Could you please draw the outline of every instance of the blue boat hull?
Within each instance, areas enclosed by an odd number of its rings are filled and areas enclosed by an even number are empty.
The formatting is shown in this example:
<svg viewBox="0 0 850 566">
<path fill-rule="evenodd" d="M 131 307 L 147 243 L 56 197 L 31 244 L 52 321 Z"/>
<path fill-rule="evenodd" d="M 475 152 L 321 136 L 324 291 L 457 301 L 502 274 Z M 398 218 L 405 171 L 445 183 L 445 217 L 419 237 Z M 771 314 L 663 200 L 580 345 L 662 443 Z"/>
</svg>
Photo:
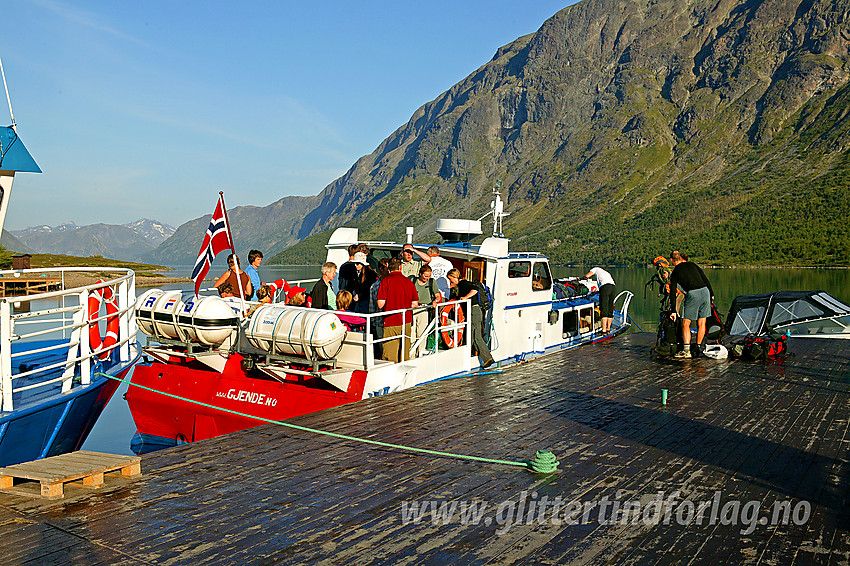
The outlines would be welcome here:
<svg viewBox="0 0 850 566">
<path fill-rule="evenodd" d="M 123 363 L 107 363 L 105 367 L 98 364 L 93 372 L 91 383 L 86 385 L 76 384 L 66 393 L 57 392 L 51 395 L 41 395 L 36 403 L 8 413 L 0 413 L 0 467 L 74 451 L 80 449 L 97 420 L 119 385 L 118 381 L 102 374 L 106 374 L 122 380 L 136 360 Z"/>
</svg>

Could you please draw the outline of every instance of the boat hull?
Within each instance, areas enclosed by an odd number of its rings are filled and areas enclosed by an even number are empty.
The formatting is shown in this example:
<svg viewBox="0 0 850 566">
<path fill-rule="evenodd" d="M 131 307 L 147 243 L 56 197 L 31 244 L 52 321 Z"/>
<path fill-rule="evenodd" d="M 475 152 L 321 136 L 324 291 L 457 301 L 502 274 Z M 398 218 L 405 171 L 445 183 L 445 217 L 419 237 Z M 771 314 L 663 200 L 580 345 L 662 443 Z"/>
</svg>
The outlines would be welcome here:
<svg viewBox="0 0 850 566">
<path fill-rule="evenodd" d="M 133 451 L 140 454 L 184 443 L 198 441 L 254 427 L 267 422 L 282 420 L 361 400 L 368 375 L 366 371 L 354 371 L 347 390 L 343 392 L 320 387 L 321 383 L 317 378 L 305 379 L 299 383 L 280 382 L 258 377 L 242 369 L 242 356 L 236 352 L 229 356 L 221 373 L 175 356 L 166 363 L 158 362 L 136 364 L 126 397 L 137 431 L 131 445 Z M 623 324 L 609 334 L 600 336 L 589 334 L 539 352 L 502 360 L 501 364 L 510 364 L 562 350 L 607 340 L 628 330 L 629 325 Z M 439 378 L 458 377 L 456 373 Z"/>
<path fill-rule="evenodd" d="M 85 441 L 103 410 L 120 383 L 116 380 L 101 376 L 92 379 L 92 383 L 74 388 L 69 392 L 44 401 L 38 405 L 27 409 L 0 415 L 0 467 L 79 450 Z M 123 379 L 132 364 L 123 364 L 113 375 L 118 379 Z"/>
<path fill-rule="evenodd" d="M 317 378 L 308 378 L 298 381 L 282 382 L 250 375 L 242 369 L 242 355 L 231 353 L 221 373 L 198 366 L 192 361 L 156 362 L 136 365 L 126 398 L 137 429 L 133 444 L 134 451 L 143 452 L 160 447 L 202 440 L 252 427 L 271 421 L 278 421 L 360 400 L 366 379 L 366 371 L 353 371 L 347 391 L 335 390 L 322 384 Z"/>
</svg>

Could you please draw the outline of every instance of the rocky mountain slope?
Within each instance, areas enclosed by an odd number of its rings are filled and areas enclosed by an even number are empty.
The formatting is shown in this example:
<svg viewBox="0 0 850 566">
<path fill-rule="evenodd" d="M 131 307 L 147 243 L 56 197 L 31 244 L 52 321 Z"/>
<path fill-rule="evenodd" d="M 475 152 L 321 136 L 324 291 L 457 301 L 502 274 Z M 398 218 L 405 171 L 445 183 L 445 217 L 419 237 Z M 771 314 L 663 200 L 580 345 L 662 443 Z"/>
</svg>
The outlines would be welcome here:
<svg viewBox="0 0 850 566">
<path fill-rule="evenodd" d="M 586 0 L 558 12 L 536 32 L 498 50 L 493 59 L 433 101 L 416 111 L 410 120 L 316 197 L 282 199 L 271 206 L 230 211 L 238 242 L 270 253 L 338 225 L 358 225 L 364 238 L 400 238 L 407 224 L 430 233 L 438 217 L 480 217 L 487 211 L 494 182 L 500 178 L 510 217 L 504 229 L 516 248 L 542 249 L 558 262 L 641 263 L 676 246 L 704 262 L 743 263 L 850 264 L 850 190 L 850 85 L 850 0 L 689 0 Z M 184 226 L 148 259 L 160 262 L 182 256 L 194 260 L 208 217 Z"/>
<path fill-rule="evenodd" d="M 0 238 L 0 246 L 1 246 L 11 253 L 28 253 L 32 254 L 33 250 L 16 238 L 7 230 L 3 229 Z"/>
</svg>

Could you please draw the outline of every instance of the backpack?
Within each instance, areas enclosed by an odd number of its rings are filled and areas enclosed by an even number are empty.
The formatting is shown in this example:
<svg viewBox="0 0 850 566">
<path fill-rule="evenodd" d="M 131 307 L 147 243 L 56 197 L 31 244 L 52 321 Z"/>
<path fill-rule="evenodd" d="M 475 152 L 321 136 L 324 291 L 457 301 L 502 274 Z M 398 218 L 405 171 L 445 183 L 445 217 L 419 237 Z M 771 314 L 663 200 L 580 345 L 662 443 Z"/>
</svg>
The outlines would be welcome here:
<svg viewBox="0 0 850 566">
<path fill-rule="evenodd" d="M 725 332 L 725 329 L 723 320 L 716 308 L 716 307 L 712 301 L 710 315 L 707 319 L 706 324 L 706 339 L 711 340 L 720 340 Z"/>
<path fill-rule="evenodd" d="M 679 343 L 681 342 L 681 327 L 677 322 L 670 319 L 670 311 L 663 311 L 660 316 L 659 327 L 658 325 L 656 345 L 654 349 L 656 353 L 662 356 L 672 356 L 677 352 Z"/>
<path fill-rule="evenodd" d="M 482 313 L 485 313 L 491 309 L 493 304 L 492 294 L 486 284 L 479 282 L 473 282 L 474 287 L 477 291 L 478 303 L 481 309 Z"/>
<path fill-rule="evenodd" d="M 770 331 L 768 333 L 759 335 L 751 334 L 747 335 L 742 342 L 737 343 L 733 348 L 731 353 L 738 357 L 746 359 L 757 360 L 772 358 L 783 355 L 787 352 L 787 336 Z"/>
</svg>

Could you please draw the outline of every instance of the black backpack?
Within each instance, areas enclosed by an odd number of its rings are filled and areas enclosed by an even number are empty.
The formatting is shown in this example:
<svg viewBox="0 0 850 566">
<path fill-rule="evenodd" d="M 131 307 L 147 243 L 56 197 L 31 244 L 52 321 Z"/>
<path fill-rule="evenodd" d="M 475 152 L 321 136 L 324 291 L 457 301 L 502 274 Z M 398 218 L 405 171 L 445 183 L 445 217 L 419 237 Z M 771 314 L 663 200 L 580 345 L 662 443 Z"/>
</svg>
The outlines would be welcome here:
<svg viewBox="0 0 850 566">
<path fill-rule="evenodd" d="M 677 352 L 679 343 L 681 342 L 681 325 L 670 319 L 670 311 L 663 311 L 660 316 L 660 320 L 657 332 L 657 336 L 656 345 L 654 349 L 656 353 L 662 356 L 672 356 Z"/>
<path fill-rule="evenodd" d="M 488 287 L 483 282 L 472 282 L 477 292 L 478 302 L 483 314 L 491 309 L 493 304 L 492 295 Z"/>
</svg>

